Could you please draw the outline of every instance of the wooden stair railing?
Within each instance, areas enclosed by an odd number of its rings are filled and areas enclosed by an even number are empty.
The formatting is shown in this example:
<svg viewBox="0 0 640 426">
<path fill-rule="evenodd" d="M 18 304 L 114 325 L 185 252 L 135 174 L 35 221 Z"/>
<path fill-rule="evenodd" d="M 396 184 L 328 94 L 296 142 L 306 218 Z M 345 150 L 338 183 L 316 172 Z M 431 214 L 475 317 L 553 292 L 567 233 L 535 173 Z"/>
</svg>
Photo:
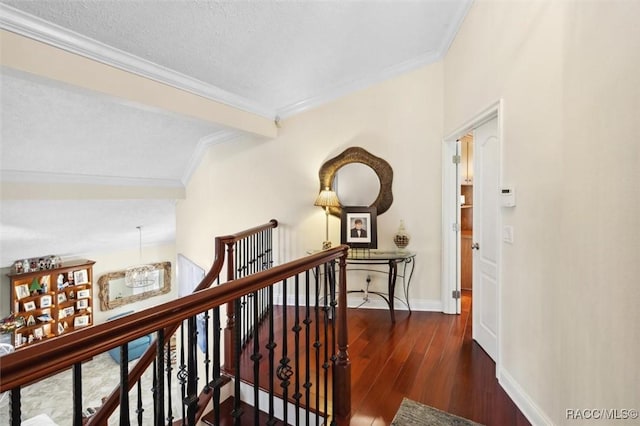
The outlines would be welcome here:
<svg viewBox="0 0 640 426">
<path fill-rule="evenodd" d="M 332 309 L 338 306 L 335 316 L 337 326 L 334 339 L 337 339 L 337 353 L 332 357 L 333 373 L 333 423 L 346 424 L 350 408 L 350 363 L 347 351 L 346 300 L 346 284 L 345 261 L 348 247 L 343 246 L 325 251 L 212 288 L 206 288 L 184 297 L 113 321 L 70 333 L 23 349 L 18 352 L 4 356 L 0 365 L 0 393 L 11 389 L 13 402 L 17 402 L 19 411 L 19 388 L 72 366 L 80 374 L 82 362 L 115 347 L 126 347 L 127 342 L 156 331 L 161 345 L 170 334 L 166 332 L 177 329 L 182 322 L 200 313 L 234 301 L 245 295 L 255 293 L 276 283 L 284 281 L 295 274 L 307 273 L 320 265 L 338 261 L 340 265 L 338 283 L 340 287 L 338 302 L 332 304 Z M 144 371 L 143 362 L 152 363 L 153 353 L 148 351 L 132 370 L 127 378 L 126 394 Z M 81 402 L 74 406 L 74 425 L 81 425 Z M 88 424 L 106 424 L 106 416 L 101 421 L 97 416 L 104 409 L 100 409 Z M 213 267 L 221 268 L 223 263 L 217 257 Z M 213 282 L 213 268 L 202 283 L 208 279 Z M 163 367 L 158 356 L 160 373 Z M 155 424 L 164 424 L 161 419 Z M 115 411 L 116 402 L 111 412 Z M 189 417 L 193 420 L 193 412 Z"/>
<path fill-rule="evenodd" d="M 261 234 L 278 226 L 278 221 L 272 218 L 268 223 L 229 235 L 215 238 L 214 249 L 214 261 L 211 268 L 194 290 L 193 293 L 209 288 L 218 281 L 225 263 L 227 264 L 227 282 L 233 280 L 236 275 L 234 269 L 234 244 L 246 238 Z M 107 420 L 118 406 L 120 397 L 120 387 L 116 387 L 110 395 L 104 401 L 97 413 L 88 421 L 87 426 L 97 425 L 101 426 L 106 425 Z M 152 343 L 129 373 L 128 383 L 130 391 L 146 370 L 156 358 L 156 346 Z M 178 330 L 180 322 L 164 330 L 167 340 Z M 196 418 L 200 418 L 205 408 L 198 404 Z M 233 326 L 233 321 L 228 320 L 227 329 Z M 226 331 L 225 336 L 229 335 L 234 336 Z M 233 339 L 226 343 L 233 344 Z"/>
</svg>

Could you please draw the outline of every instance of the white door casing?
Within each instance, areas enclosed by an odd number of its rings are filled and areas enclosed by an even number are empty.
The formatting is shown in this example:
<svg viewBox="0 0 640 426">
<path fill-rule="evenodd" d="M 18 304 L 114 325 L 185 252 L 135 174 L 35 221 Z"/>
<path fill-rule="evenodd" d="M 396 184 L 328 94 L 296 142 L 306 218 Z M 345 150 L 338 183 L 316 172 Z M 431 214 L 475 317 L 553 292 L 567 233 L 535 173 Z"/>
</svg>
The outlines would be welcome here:
<svg viewBox="0 0 640 426">
<path fill-rule="evenodd" d="M 460 312 L 460 300 L 455 298 L 454 294 L 460 287 L 460 216 L 458 171 L 452 157 L 456 151 L 456 141 L 468 133 L 488 122 L 494 120 L 497 128 L 495 134 L 498 138 L 498 142 L 496 164 L 492 167 L 498 178 L 498 183 L 502 182 L 502 153 L 503 101 L 499 100 L 478 113 L 445 137 L 443 141 L 443 150 L 442 231 L 442 267 L 441 288 L 443 313 L 455 314 Z M 480 315 L 492 333 L 481 333 L 479 340 L 474 337 L 480 345 L 488 343 L 483 341 L 484 336 L 496 341 L 490 344 L 489 351 L 493 352 L 492 357 L 496 363 L 496 376 L 500 370 L 500 331 L 501 317 L 500 313 L 501 287 L 500 279 L 501 273 L 501 243 L 497 239 L 496 247 L 497 251 L 496 280 L 494 288 L 497 293 L 492 305 L 496 308 L 493 313 Z M 495 215 L 497 229 L 502 229 L 501 210 L 499 207 Z M 481 325 L 477 326 L 481 320 L 474 317 L 473 322 L 474 333 L 485 328 Z M 473 311 L 477 316 L 484 306 L 474 306 Z M 474 275 L 474 302 L 477 298 L 476 278 Z M 474 181 L 476 179 L 478 166 L 474 165 Z M 494 189 L 494 195 L 498 197 L 499 184 Z M 474 196 L 477 192 L 474 182 Z M 476 209 L 474 205 L 474 215 Z"/>
<path fill-rule="evenodd" d="M 474 184 L 473 217 L 473 278 L 474 288 L 472 298 L 473 323 L 472 336 L 494 361 L 496 360 L 498 344 L 498 297 L 500 246 L 500 215 L 499 196 L 500 174 L 500 146 L 498 134 L 497 117 L 487 122 L 474 129 Z"/>
</svg>

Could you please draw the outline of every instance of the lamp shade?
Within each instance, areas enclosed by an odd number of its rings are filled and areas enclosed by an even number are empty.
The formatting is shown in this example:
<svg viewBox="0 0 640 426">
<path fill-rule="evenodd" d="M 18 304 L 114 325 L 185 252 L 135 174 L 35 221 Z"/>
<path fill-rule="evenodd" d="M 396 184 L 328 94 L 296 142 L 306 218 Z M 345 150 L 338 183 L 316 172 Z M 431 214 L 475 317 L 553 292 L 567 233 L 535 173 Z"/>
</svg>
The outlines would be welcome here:
<svg viewBox="0 0 640 426">
<path fill-rule="evenodd" d="M 338 198 L 335 192 L 327 188 L 320 192 L 316 199 L 314 203 L 315 206 L 328 207 L 339 207 L 340 205 Z"/>
</svg>

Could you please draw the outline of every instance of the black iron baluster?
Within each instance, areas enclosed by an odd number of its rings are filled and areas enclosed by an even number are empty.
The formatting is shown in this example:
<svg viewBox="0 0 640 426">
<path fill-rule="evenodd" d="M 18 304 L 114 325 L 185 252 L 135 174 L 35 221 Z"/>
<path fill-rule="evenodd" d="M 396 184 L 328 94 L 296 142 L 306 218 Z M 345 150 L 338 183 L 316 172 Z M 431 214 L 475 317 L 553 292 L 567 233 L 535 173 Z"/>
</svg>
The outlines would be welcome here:
<svg viewBox="0 0 640 426">
<path fill-rule="evenodd" d="M 320 394 L 319 390 L 320 376 L 320 352 L 322 345 L 320 338 L 320 292 L 316 290 L 317 295 L 315 303 L 315 340 L 314 344 L 315 354 L 315 385 L 317 390 L 315 393 L 315 403 L 314 407 L 318 410 L 320 409 Z M 316 277 L 320 277 L 320 268 L 316 267 Z M 324 286 L 326 289 L 326 275 L 323 276 Z"/>
<path fill-rule="evenodd" d="M 10 408 L 11 426 L 21 426 L 21 386 L 17 386 L 10 391 Z"/>
<path fill-rule="evenodd" d="M 72 370 L 73 390 L 73 426 L 82 426 L 82 409 L 83 411 L 82 402 L 82 372 L 81 363 L 75 363 Z"/>
<path fill-rule="evenodd" d="M 295 401 L 295 423 L 296 425 L 300 424 L 300 418 L 299 414 L 300 410 L 300 402 L 301 396 L 300 389 L 300 367 L 299 363 L 300 355 L 300 332 L 301 330 L 299 314 L 299 275 L 295 274 L 295 299 L 294 306 L 295 310 L 294 319 L 294 327 L 291 329 L 295 332 L 294 339 L 294 379 L 295 377 L 294 385 L 294 393 L 293 397 Z"/>
<path fill-rule="evenodd" d="M 172 376 L 171 353 L 171 346 L 170 341 L 167 341 L 166 348 L 166 369 L 167 391 L 167 421 L 169 425 L 173 425 L 172 397 Z"/>
<path fill-rule="evenodd" d="M 330 366 L 329 359 L 329 340 L 328 336 L 329 322 L 329 318 L 331 314 L 330 307 L 331 302 L 329 298 L 329 288 L 331 288 L 331 275 L 329 266 L 325 262 L 324 268 L 327 279 L 329 286 L 325 285 L 324 296 L 325 303 L 323 308 L 324 314 L 323 322 L 324 340 L 324 361 L 322 367 L 324 371 L 324 378 L 323 387 L 325 396 L 324 401 L 323 412 L 328 413 L 328 370 Z"/>
<path fill-rule="evenodd" d="M 128 383 L 128 342 L 120 346 L 120 421 L 120 425 L 130 425 L 129 412 L 129 401 L 128 392 L 129 388 Z"/>
<path fill-rule="evenodd" d="M 305 293 L 306 297 L 305 304 L 305 317 L 304 321 L 305 327 L 305 384 L 304 382 L 305 393 L 306 411 L 305 424 L 310 425 L 310 408 L 311 410 L 310 391 L 311 387 L 310 356 L 311 332 L 310 327 L 312 322 L 310 308 L 310 278 L 309 269 L 305 273 Z M 318 275 L 316 271 L 316 281 Z"/>
<path fill-rule="evenodd" d="M 259 424 L 259 411 L 260 407 L 259 400 L 259 387 L 260 383 L 259 379 L 260 369 L 260 361 L 262 358 L 259 345 L 259 334 L 257 331 L 257 327 L 254 327 L 253 336 L 253 347 L 254 351 L 250 359 L 254 362 L 253 377 L 254 399 L 254 424 Z M 253 310 L 253 320 L 254 324 L 258 324 L 258 305 L 254 303 Z M 257 290 L 254 294 L 254 299 L 257 299 Z"/>
<path fill-rule="evenodd" d="M 182 403 L 187 406 L 187 424 L 191 425 L 195 424 L 198 398 L 197 391 L 197 380 L 198 376 L 197 365 L 197 316 L 193 316 L 188 319 L 187 342 L 187 394 Z"/>
<path fill-rule="evenodd" d="M 157 364 L 156 358 L 154 358 L 152 366 L 152 385 L 153 409 L 153 419 L 156 419 L 158 415 L 157 397 L 156 396 L 158 391 L 157 386 L 157 369 L 156 362 Z"/>
<path fill-rule="evenodd" d="M 213 311 L 213 368 L 212 374 L 213 382 L 209 385 L 213 390 L 213 396 L 212 400 L 214 416 L 214 425 L 219 426 L 220 422 L 220 389 L 222 385 L 221 374 L 221 366 L 220 368 L 221 360 L 220 354 L 221 346 L 221 335 L 220 312 L 219 307 L 215 307 Z"/>
<path fill-rule="evenodd" d="M 268 317 L 269 327 L 269 341 L 266 347 L 268 349 L 269 365 L 268 373 L 269 375 L 269 398 L 268 425 L 272 425 L 276 423 L 276 420 L 274 414 L 275 409 L 274 395 L 275 379 L 274 375 L 275 367 L 275 350 L 276 346 L 274 332 L 274 311 L 273 307 L 274 299 L 274 289 L 272 284 L 268 289 L 269 304 L 272 308 L 270 309 Z"/>
<path fill-rule="evenodd" d="M 143 413 L 144 411 L 142 399 L 142 379 L 139 379 L 137 383 L 137 407 L 136 412 L 137 416 L 138 426 L 142 426 L 143 422 Z"/>
<path fill-rule="evenodd" d="M 183 320 L 180 330 L 181 347 L 180 352 L 180 365 L 178 369 L 177 377 L 180 383 L 182 400 L 185 401 L 186 397 L 187 370 L 185 363 L 185 338 L 184 334 L 185 324 Z M 186 405 L 181 403 L 181 409 L 182 419 L 186 419 Z"/>
<path fill-rule="evenodd" d="M 209 384 L 210 382 L 210 372 L 209 367 L 211 362 L 210 355 L 209 332 L 209 325 L 210 319 L 209 310 L 205 310 L 203 318 L 204 324 L 204 337 L 205 349 L 204 347 L 205 355 L 204 365 L 205 373 L 205 391 L 207 394 L 210 390 Z"/>
<path fill-rule="evenodd" d="M 335 296 L 336 282 L 336 275 L 335 270 L 336 264 L 334 259 L 330 263 L 330 283 L 331 299 L 330 303 L 331 309 L 330 333 L 331 337 L 331 345 L 330 349 L 331 355 L 331 360 L 332 376 L 336 375 L 333 367 L 336 366 L 337 361 L 336 340 L 336 329 L 337 331 L 336 322 L 337 322 L 336 311 L 337 301 Z M 335 377 L 331 380 L 332 398 L 336 393 L 336 382 Z M 325 400 L 325 413 L 329 416 L 327 405 L 330 399 L 327 393 Z M 336 425 L 335 415 L 331 414 L 331 419 L 332 417 L 331 425 Z M 332 409 L 335 413 L 335 403 L 332 407 Z"/>
<path fill-rule="evenodd" d="M 288 388 L 290 384 L 291 371 L 290 360 L 288 357 L 288 348 L 286 332 L 287 328 L 287 308 L 286 303 L 283 304 L 282 325 L 282 330 L 284 331 L 282 341 L 282 346 L 281 359 L 276 374 L 281 382 L 283 405 L 283 419 L 284 424 L 288 424 Z M 283 288 L 282 293 L 286 301 L 287 289 L 287 279 L 283 279 L 282 284 Z"/>
<path fill-rule="evenodd" d="M 242 410 L 240 406 L 240 384 L 241 380 L 240 371 L 240 358 L 242 345 L 241 340 L 241 326 L 243 325 L 236 322 L 234 330 L 235 337 L 234 360 L 233 360 L 235 369 L 234 386 L 234 406 L 232 412 L 232 416 L 234 420 L 234 425 L 240 426 L 241 422 Z M 239 312 L 241 302 L 240 298 L 234 300 L 236 312 Z M 243 321 L 241 316 L 239 320 Z"/>
<path fill-rule="evenodd" d="M 157 391 L 155 396 L 157 401 L 157 410 L 155 419 L 154 419 L 156 426 L 163 426 L 165 421 L 164 418 L 164 394 L 165 390 L 164 381 L 164 343 L 165 337 L 164 328 L 157 331 L 156 345 L 157 387 L 156 385 Z"/>
</svg>

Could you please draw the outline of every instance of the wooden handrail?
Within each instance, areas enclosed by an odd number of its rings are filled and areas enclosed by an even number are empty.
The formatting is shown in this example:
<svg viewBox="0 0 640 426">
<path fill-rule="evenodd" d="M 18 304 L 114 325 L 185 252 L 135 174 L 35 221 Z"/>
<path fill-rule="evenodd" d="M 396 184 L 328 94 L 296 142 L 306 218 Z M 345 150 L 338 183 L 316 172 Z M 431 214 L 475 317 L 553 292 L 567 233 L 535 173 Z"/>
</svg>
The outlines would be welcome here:
<svg viewBox="0 0 640 426">
<path fill-rule="evenodd" d="M 29 346 L 19 351 L 3 356 L 0 371 L 1 382 L 0 392 L 28 384 L 116 347 L 123 345 L 132 340 L 177 324 L 206 310 L 220 306 L 242 296 L 262 289 L 303 271 L 340 258 L 346 258 L 348 246 L 343 245 L 338 247 L 324 251 L 227 283 L 212 288 L 204 289 L 172 301 L 101 324 L 86 329 L 75 331 L 57 338 Z"/>
</svg>

